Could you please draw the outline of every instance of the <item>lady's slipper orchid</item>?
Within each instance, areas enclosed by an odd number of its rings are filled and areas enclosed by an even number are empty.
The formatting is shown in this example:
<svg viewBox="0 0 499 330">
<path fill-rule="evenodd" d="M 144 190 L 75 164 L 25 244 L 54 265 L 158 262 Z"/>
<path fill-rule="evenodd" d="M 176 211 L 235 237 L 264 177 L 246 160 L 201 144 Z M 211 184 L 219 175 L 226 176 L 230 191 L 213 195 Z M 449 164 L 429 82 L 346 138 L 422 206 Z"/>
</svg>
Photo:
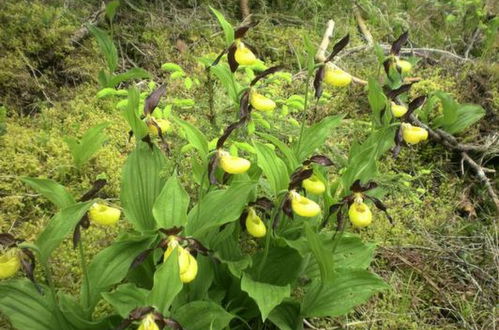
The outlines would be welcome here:
<svg viewBox="0 0 499 330">
<path fill-rule="evenodd" d="M 256 213 L 254 209 L 255 208 L 249 208 L 248 214 L 246 218 L 245 224 L 247 230 L 250 235 L 256 238 L 260 238 L 265 236 L 266 234 L 266 227 L 262 220 L 261 219 Z"/>
<path fill-rule="evenodd" d="M 139 327 L 138 330 L 159 330 L 159 327 L 156 322 L 154 314 L 150 313 L 143 318 Z"/>
<path fill-rule="evenodd" d="M 394 117 L 399 118 L 403 116 L 407 113 L 408 109 L 406 106 L 397 104 L 396 103 L 392 101 L 391 104 L 391 111 Z"/>
<path fill-rule="evenodd" d="M 303 180 L 302 185 L 305 190 L 310 194 L 319 195 L 324 193 L 326 189 L 326 187 L 324 183 L 318 177 L 314 175 L 313 174 L 310 178 Z"/>
<path fill-rule="evenodd" d="M 250 103 L 253 108 L 260 111 L 271 111 L 275 109 L 276 105 L 274 101 L 269 98 L 265 97 L 265 96 L 254 91 L 250 91 Z"/>
<path fill-rule="evenodd" d="M 234 57 L 236 61 L 239 65 L 250 65 L 254 64 L 257 60 L 256 56 L 253 53 L 242 41 L 238 40 L 237 42 L 236 40 L 236 47 L 237 47 L 234 54 Z"/>
<path fill-rule="evenodd" d="M 21 261 L 20 257 L 16 248 L 9 249 L 0 255 L 0 280 L 8 278 L 14 276 L 19 270 L 21 266 Z"/>
<path fill-rule="evenodd" d="M 194 280 L 197 274 L 198 270 L 198 266 L 197 261 L 189 252 L 189 251 L 180 246 L 177 240 L 173 237 L 169 239 L 168 247 L 164 254 L 163 259 L 166 260 L 176 248 L 178 252 L 178 261 L 180 278 L 183 283 L 188 283 Z"/>
<path fill-rule="evenodd" d="M 241 174 L 246 172 L 250 168 L 251 164 L 249 160 L 239 157 L 230 155 L 230 154 L 224 151 L 219 151 L 219 156 L 220 158 L 219 163 L 221 168 L 226 172 L 230 174 Z"/>
<path fill-rule="evenodd" d="M 328 84 L 335 87 L 344 87 L 349 85 L 352 81 L 352 76 L 346 72 L 340 69 L 332 67 L 329 65 L 327 65 L 324 77 L 324 81 Z"/>
<path fill-rule="evenodd" d="M 91 221 L 98 224 L 105 226 L 110 226 L 116 224 L 120 218 L 121 212 L 119 209 L 107 206 L 108 205 L 98 203 L 94 203 L 90 208 L 88 212 L 88 216 Z"/>
<path fill-rule="evenodd" d="M 405 142 L 409 144 L 416 144 L 427 139 L 428 137 L 428 132 L 426 129 L 406 123 L 402 123 L 402 135 Z"/>
<path fill-rule="evenodd" d="M 291 203 L 291 207 L 294 212 L 300 216 L 305 217 L 314 217 L 318 215 L 321 211 L 320 206 L 315 202 L 301 195 L 295 191 L 290 192 Z"/>
<path fill-rule="evenodd" d="M 395 64 L 396 62 L 396 66 L 400 69 L 402 73 L 409 73 L 412 69 L 412 64 L 409 62 L 405 60 L 401 60 L 397 58 Z"/>
<path fill-rule="evenodd" d="M 158 136 L 159 134 L 158 126 L 164 136 L 165 132 L 166 133 L 171 131 L 171 123 L 166 119 L 154 119 L 155 123 L 149 122 L 148 123 L 148 130 L 150 134 L 154 136 Z"/>
<path fill-rule="evenodd" d="M 369 208 L 363 201 L 362 197 L 357 197 L 354 202 L 350 205 L 348 213 L 350 221 L 354 226 L 362 228 L 362 227 L 366 227 L 371 224 L 372 220 L 372 214 Z"/>
</svg>

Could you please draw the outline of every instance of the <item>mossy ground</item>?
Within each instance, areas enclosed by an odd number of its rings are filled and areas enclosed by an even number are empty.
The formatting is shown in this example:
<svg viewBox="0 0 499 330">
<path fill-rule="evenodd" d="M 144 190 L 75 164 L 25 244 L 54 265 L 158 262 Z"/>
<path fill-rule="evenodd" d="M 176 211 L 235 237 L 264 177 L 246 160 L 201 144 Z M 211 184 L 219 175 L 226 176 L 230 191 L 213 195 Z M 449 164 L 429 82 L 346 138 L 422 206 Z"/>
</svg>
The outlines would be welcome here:
<svg viewBox="0 0 499 330">
<path fill-rule="evenodd" d="M 2 33 L 0 58 L 5 65 L 0 69 L 0 101 L 7 109 L 6 134 L 0 137 L 0 230 L 33 241 L 56 210 L 50 203 L 21 183 L 20 176 L 47 177 L 62 183 L 76 196 L 83 194 L 98 176 L 106 176 L 108 184 L 99 196 L 114 204 L 119 199 L 120 169 L 134 142 L 128 142 L 127 125 L 115 105 L 117 99 L 97 99 L 97 71 L 105 66 L 92 38 L 85 39 L 78 45 L 67 45 L 72 32 L 79 28 L 86 16 L 98 7 L 97 1 L 70 8 L 62 7 L 62 1 L 23 3 L 8 0 L 1 14 Z M 373 269 L 391 285 L 392 289 L 376 297 L 347 316 L 332 320 L 310 320 L 316 327 L 331 328 L 449 329 L 468 328 L 492 329 L 494 325 L 497 284 L 497 260 L 492 259 L 497 250 L 497 228 L 485 191 L 477 187 L 471 173 L 459 174 L 459 157 L 430 142 L 403 150 L 396 161 L 388 155 L 382 158 L 381 179 L 389 187 L 386 200 L 395 221 L 393 227 L 379 214 L 372 226 L 362 231 L 361 236 L 380 245 Z M 198 100 L 194 107 L 172 109 L 180 116 L 194 123 L 212 138 L 220 132 L 211 128 L 206 116 L 207 94 L 202 66 L 196 60 L 201 56 L 219 51 L 223 44 L 219 29 L 206 8 L 187 2 L 166 8 L 161 4 L 122 5 L 112 28 L 122 56 L 121 70 L 137 64 L 153 73 L 159 82 L 166 76 L 159 69 L 163 62 L 177 62 L 189 75 L 200 79 L 202 84 L 189 91 L 176 82 L 169 84 L 168 97 L 190 97 Z M 357 32 L 349 1 L 340 2 L 332 7 L 320 1 L 268 4 L 264 1 L 256 1 L 253 10 L 261 24 L 247 36 L 268 63 L 285 63 L 293 74 L 300 70 L 297 60 L 303 56 L 303 35 L 309 35 L 313 42 L 319 42 L 326 19 L 334 18 L 336 22 L 336 37 L 350 31 L 353 46 L 364 43 Z M 466 64 L 442 60 L 437 65 L 423 59 L 415 68 L 422 81 L 413 86 L 414 96 L 440 89 L 454 94 L 459 101 L 479 103 L 487 110 L 487 119 L 468 132 L 465 139 L 472 140 L 498 127 L 499 87 L 498 66 L 489 50 L 483 57 Z M 404 29 L 410 29 L 413 44 L 445 48 L 449 39 L 460 54 L 467 46 L 462 42 L 471 31 L 450 28 L 442 20 L 445 11 L 454 8 L 444 2 L 428 7 L 421 0 L 394 2 L 361 2 L 369 17 L 367 22 L 375 39 L 389 42 Z M 345 114 L 344 124 L 334 132 L 326 146 L 346 157 L 352 140 L 360 140 L 365 136 L 369 113 L 365 88 L 355 85 L 348 89 L 326 91 L 331 95 L 317 110 L 317 119 L 332 114 Z M 92 160 L 81 169 L 75 168 L 63 137 L 80 136 L 90 127 L 104 121 L 109 122 L 108 141 Z M 74 292 L 79 286 L 80 277 L 77 256 L 69 240 L 58 251 L 53 262 L 57 285 Z M 362 79 L 374 74 L 377 68 L 374 54 L 363 53 L 341 59 L 339 64 Z M 94 227 L 84 233 L 91 255 L 106 244 L 119 230 Z M 218 128 L 234 116 L 221 88 L 216 88 L 216 104 Z M 280 85 L 274 89 L 283 97 L 303 93 L 304 74 L 296 74 L 292 82 Z M 477 216 L 469 216 L 460 211 L 463 202 L 473 205 Z M 237 17 L 237 5 L 228 5 L 224 8 L 228 16 Z M 190 170 L 187 158 L 178 169 L 187 178 Z M 174 144 L 185 144 L 181 138 L 170 136 Z M 288 132 L 299 130 L 292 125 L 282 124 Z M 6 321 L 0 321 L 0 328 L 8 328 Z"/>
</svg>

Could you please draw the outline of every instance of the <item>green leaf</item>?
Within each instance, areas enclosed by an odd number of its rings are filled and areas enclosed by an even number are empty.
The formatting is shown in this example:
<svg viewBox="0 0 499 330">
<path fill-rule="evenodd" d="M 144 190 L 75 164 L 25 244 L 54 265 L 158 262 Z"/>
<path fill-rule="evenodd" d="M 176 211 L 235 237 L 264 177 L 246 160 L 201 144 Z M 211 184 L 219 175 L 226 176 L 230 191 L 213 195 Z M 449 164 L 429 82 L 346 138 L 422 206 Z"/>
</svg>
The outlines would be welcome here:
<svg viewBox="0 0 499 330">
<path fill-rule="evenodd" d="M 319 266 L 321 279 L 322 282 L 328 281 L 332 278 L 334 269 L 333 256 L 332 251 L 327 249 L 323 243 L 319 235 L 313 230 L 311 224 L 305 221 L 304 226 L 305 236 L 309 245 L 311 251 Z"/>
<path fill-rule="evenodd" d="M 157 224 L 159 228 L 171 228 L 175 226 L 185 226 L 187 219 L 187 211 L 189 203 L 189 196 L 179 181 L 176 172 L 167 181 L 155 202 L 152 211 Z"/>
<path fill-rule="evenodd" d="M 277 138 L 269 134 L 258 132 L 257 135 L 267 140 L 276 146 L 281 151 L 284 156 L 286 160 L 286 165 L 288 168 L 288 173 L 290 173 L 296 169 L 299 165 L 299 162 L 296 157 L 292 150 L 284 143 Z"/>
<path fill-rule="evenodd" d="M 281 330 L 298 330 L 303 329 L 303 319 L 300 315 L 300 303 L 290 300 L 285 301 L 272 310 L 268 317 L 270 321 L 274 324 Z"/>
<path fill-rule="evenodd" d="M 252 277 L 252 278 L 261 282 L 282 286 L 289 284 L 293 285 L 297 279 L 302 269 L 303 258 L 300 255 L 294 248 L 286 247 L 273 246 L 269 251 L 267 255 L 265 264 L 263 265 L 261 273 L 259 274 L 261 263 L 264 257 L 264 252 L 263 251 L 253 256 L 253 267 L 248 272 Z"/>
<path fill-rule="evenodd" d="M 228 65 L 224 63 L 219 63 L 218 65 L 210 67 L 210 72 L 214 74 L 220 81 L 226 90 L 230 100 L 231 100 L 233 105 L 239 105 L 239 96 L 242 89 L 241 85 L 236 81 Z"/>
<path fill-rule="evenodd" d="M 447 125 L 451 125 L 457 118 L 458 114 L 457 112 L 459 105 L 452 97 L 451 95 L 443 92 L 438 91 L 433 94 L 440 99 L 442 104 L 443 114 L 440 120 L 442 126 Z"/>
<path fill-rule="evenodd" d="M 387 103 L 387 99 L 380 85 L 376 79 L 371 76 L 368 80 L 368 100 L 373 114 L 373 118 L 376 123 L 381 124 L 380 119 L 381 111 L 386 108 Z"/>
<path fill-rule="evenodd" d="M 296 157 L 300 162 L 304 160 L 308 157 L 312 155 L 312 153 L 316 151 L 316 149 L 324 145 L 327 137 L 331 135 L 331 131 L 341 123 L 342 116 L 331 116 L 325 118 L 320 122 L 313 125 L 305 129 L 301 143 L 297 143 L 294 148 Z"/>
<path fill-rule="evenodd" d="M 235 316 L 229 313 L 219 305 L 211 301 L 194 301 L 177 308 L 173 313 L 173 318 L 179 322 L 185 330 L 195 330 L 218 329 L 224 329 L 228 327 L 230 322 Z"/>
<path fill-rule="evenodd" d="M 166 165 L 166 159 L 163 153 L 155 146 L 151 148 L 146 143 L 138 142 L 136 149 L 130 154 L 124 166 L 123 171 L 120 197 L 126 217 L 134 226 L 137 230 L 142 231 L 153 230 L 157 227 L 153 216 L 152 209 L 157 198 L 160 194 L 165 182 L 161 174 Z"/>
<path fill-rule="evenodd" d="M 103 292 L 107 291 L 114 285 L 120 282 L 125 278 L 134 259 L 143 251 L 150 247 L 153 242 L 155 237 L 136 237 L 115 242 L 97 254 L 88 265 L 88 270 L 89 288 L 84 281 L 81 290 L 81 303 L 87 311 L 92 311 L 100 299 Z"/>
<path fill-rule="evenodd" d="M 254 187 L 252 182 L 233 183 L 227 190 L 218 190 L 209 192 L 206 196 L 193 207 L 189 213 L 185 233 L 196 237 L 211 228 L 218 227 L 224 224 L 237 220 L 248 202 L 249 196 Z"/>
<path fill-rule="evenodd" d="M 266 320 L 270 312 L 286 298 L 290 296 L 291 291 L 289 285 L 284 286 L 280 286 L 254 281 L 249 274 L 244 273 L 241 280 L 241 289 L 246 292 L 257 304 L 261 314 L 262 321 Z"/>
<path fill-rule="evenodd" d="M 183 69 L 179 65 L 175 63 L 167 62 L 168 63 L 164 63 L 161 67 L 162 70 L 164 70 L 168 72 L 183 72 Z"/>
<path fill-rule="evenodd" d="M 118 0 L 115 0 L 108 2 L 105 8 L 106 15 L 110 22 L 112 22 L 115 16 L 117 8 L 119 7 L 120 3 L 120 1 Z"/>
<path fill-rule="evenodd" d="M 358 179 L 365 182 L 366 181 L 374 178 L 377 174 L 377 161 L 393 144 L 396 127 L 386 127 L 372 132 L 371 134 L 361 145 L 355 144 L 351 147 L 348 162 L 346 169 L 341 178 L 341 182 L 344 189 L 348 190 L 353 182 Z"/>
<path fill-rule="evenodd" d="M 93 202 L 88 202 L 74 204 L 58 212 L 49 222 L 43 231 L 38 237 L 35 244 L 38 246 L 42 264 L 47 262 L 52 252 L 61 244 L 64 239 L 72 233 L 77 224 L 85 214 Z"/>
<path fill-rule="evenodd" d="M 21 180 L 50 201 L 57 207 L 61 209 L 65 208 L 76 203 L 72 195 L 66 191 L 66 188 L 53 180 L 40 178 L 22 177 Z"/>
<path fill-rule="evenodd" d="M 85 312 L 82 307 L 76 299 L 72 296 L 59 290 L 58 294 L 59 304 L 62 313 L 67 322 L 69 322 L 71 326 L 67 326 L 66 329 L 74 329 L 97 330 L 107 330 L 114 327 L 113 326 L 116 322 L 116 320 L 113 322 L 112 318 L 115 318 L 115 315 L 110 316 L 103 319 L 93 321 L 90 316 L 85 314 Z"/>
<path fill-rule="evenodd" d="M 436 92 L 430 100 L 437 98 L 441 101 L 443 109 L 443 115 L 435 118 L 433 122 L 434 126 L 439 127 L 451 134 L 462 132 L 482 118 L 485 114 L 485 110 L 481 106 L 473 104 L 458 104 L 449 94 L 442 92 Z"/>
<path fill-rule="evenodd" d="M 26 279 L 18 279 L 2 282 L 0 284 L 0 309 L 3 315 L 7 316 L 14 327 L 18 329 L 43 330 L 49 330 L 57 328 L 66 327 L 68 324 L 61 324 L 62 320 L 58 320 L 56 313 L 57 306 L 54 306 L 50 291 L 47 287 L 43 286 L 42 287 L 46 294 L 42 295 L 38 292 L 32 282 Z"/>
<path fill-rule="evenodd" d="M 463 104 L 458 107 L 456 120 L 451 124 L 447 125 L 443 125 L 443 129 L 449 133 L 454 134 L 459 133 L 465 130 L 481 119 L 485 114 L 485 110 L 481 106 L 473 104 Z"/>
<path fill-rule="evenodd" d="M 134 283 L 127 283 L 119 286 L 112 292 L 106 292 L 102 293 L 102 297 L 110 304 L 121 317 L 126 318 L 131 310 L 135 308 L 145 306 L 146 304 L 146 298 L 150 291 L 137 287 Z"/>
<path fill-rule="evenodd" d="M 182 289 L 183 285 L 180 279 L 179 270 L 177 249 L 174 249 L 168 258 L 159 266 L 154 274 L 154 284 L 146 300 L 148 305 L 153 305 L 161 314 L 167 315 L 170 306 L 176 296 Z"/>
<path fill-rule="evenodd" d="M 192 144 L 199 152 L 201 158 L 204 162 L 206 160 L 209 152 L 208 147 L 208 141 L 204 134 L 197 128 L 191 124 L 187 122 L 177 118 L 175 120 L 181 127 L 184 131 L 190 144 Z"/>
<path fill-rule="evenodd" d="M 145 137 L 148 133 L 148 129 L 146 123 L 139 118 L 139 104 L 140 98 L 139 91 L 135 87 L 131 87 L 128 92 L 128 102 L 126 103 L 126 107 L 123 113 L 124 118 L 126 119 L 137 140 L 140 140 Z"/>
<path fill-rule="evenodd" d="M 110 72 L 114 72 L 117 67 L 118 57 L 117 50 L 112 40 L 106 32 L 92 25 L 87 25 L 89 31 L 93 34 L 96 39 L 100 49 L 103 54 L 104 55 Z"/>
<path fill-rule="evenodd" d="M 389 287 L 379 277 L 366 270 L 339 269 L 335 272 L 332 280 L 324 283 L 314 282 L 309 289 L 304 298 L 302 306 L 302 315 L 305 317 L 334 317 L 343 315 L 349 312 L 356 306 L 365 302 L 375 293 Z"/>
<path fill-rule="evenodd" d="M 227 47 L 233 43 L 234 39 L 234 30 L 231 24 L 227 22 L 225 18 L 222 13 L 210 6 L 211 11 L 214 13 L 219 23 L 223 30 L 225 38 L 226 46 Z"/>
<path fill-rule="evenodd" d="M 104 129 L 108 127 L 110 123 L 102 123 L 94 126 L 87 130 L 86 132 L 80 140 L 71 137 L 67 137 L 65 140 L 69 148 L 73 158 L 75 164 L 77 168 L 81 168 L 84 164 L 88 162 L 102 146 L 107 139 L 107 137 L 104 132 Z"/>
<path fill-rule="evenodd" d="M 129 70 L 123 73 L 115 75 L 110 79 L 108 83 L 108 87 L 114 87 L 121 83 L 122 82 L 135 79 L 146 79 L 151 77 L 150 73 L 145 70 L 141 68 L 135 67 L 137 68 L 132 68 Z"/>
<path fill-rule="evenodd" d="M 289 176 L 286 165 L 284 163 L 276 154 L 272 149 L 265 145 L 256 141 L 254 144 L 257 155 L 257 161 L 258 165 L 262 170 L 266 177 L 269 182 L 275 196 L 277 196 L 278 192 L 284 189 L 288 186 L 289 180 Z"/>
</svg>

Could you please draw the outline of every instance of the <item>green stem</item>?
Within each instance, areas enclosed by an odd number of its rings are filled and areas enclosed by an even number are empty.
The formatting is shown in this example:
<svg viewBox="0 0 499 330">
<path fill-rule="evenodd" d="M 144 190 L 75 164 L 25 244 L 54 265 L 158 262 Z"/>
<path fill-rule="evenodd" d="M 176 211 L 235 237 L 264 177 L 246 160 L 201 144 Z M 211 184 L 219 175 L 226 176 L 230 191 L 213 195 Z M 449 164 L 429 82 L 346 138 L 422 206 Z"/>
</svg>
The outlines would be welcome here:
<svg viewBox="0 0 499 330">
<path fill-rule="evenodd" d="M 261 273 L 268 257 L 269 252 L 271 235 L 273 234 L 273 230 L 270 226 L 269 231 L 266 236 L 264 251 L 264 254 L 261 262 L 259 266 L 257 274 L 258 274 L 258 279 L 260 279 L 261 275 Z"/>
<path fill-rule="evenodd" d="M 43 267 L 44 271 L 47 281 L 47 283 L 50 289 L 54 307 L 56 320 L 59 325 L 59 328 L 64 328 L 66 322 L 62 321 L 64 320 L 64 316 L 63 316 L 58 304 L 55 285 L 52 276 L 51 271 L 46 261 L 41 261 L 42 269 Z"/>
<path fill-rule="evenodd" d="M 83 278 L 86 288 L 85 293 L 85 297 L 84 301 L 88 303 L 90 298 L 90 284 L 88 274 L 88 270 L 86 261 L 84 248 L 83 241 L 83 235 L 81 235 L 80 238 L 78 245 L 79 247 L 80 265 L 82 270 Z M 84 306 L 87 308 L 88 310 L 88 306 Z"/>
<path fill-rule="evenodd" d="M 216 117 L 214 107 L 214 85 L 211 74 L 211 69 L 209 68 L 208 67 L 207 72 L 208 96 L 210 98 L 208 99 L 209 109 L 208 118 L 210 122 L 214 128 L 217 128 L 216 121 Z"/>
<path fill-rule="evenodd" d="M 300 149 L 302 140 L 305 127 L 306 120 L 308 107 L 308 100 L 310 82 L 311 74 L 310 70 L 307 74 L 305 90 L 304 104 L 304 108 L 303 112 L 301 125 L 299 139 L 298 138 L 297 151 L 301 150 Z"/>
</svg>

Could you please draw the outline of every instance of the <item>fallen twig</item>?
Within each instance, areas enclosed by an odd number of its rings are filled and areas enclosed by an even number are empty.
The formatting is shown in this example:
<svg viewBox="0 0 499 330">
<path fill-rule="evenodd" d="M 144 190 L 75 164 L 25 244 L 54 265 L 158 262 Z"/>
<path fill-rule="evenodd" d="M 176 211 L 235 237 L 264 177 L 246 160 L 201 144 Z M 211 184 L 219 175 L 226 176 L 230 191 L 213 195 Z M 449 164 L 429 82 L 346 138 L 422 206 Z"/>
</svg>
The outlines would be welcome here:
<svg viewBox="0 0 499 330">
<path fill-rule="evenodd" d="M 105 4 L 106 3 L 102 2 L 101 7 L 89 17 L 87 21 L 76 31 L 74 32 L 72 37 L 71 38 L 71 44 L 77 44 L 81 42 L 89 33 L 88 25 L 94 25 L 102 18 L 104 13 L 105 13 Z"/>
<path fill-rule="evenodd" d="M 357 46 L 345 49 L 340 56 L 336 57 L 335 62 L 354 53 L 370 50 L 374 47 L 375 44 L 372 36 L 360 13 L 358 6 L 354 6 L 353 11 L 360 32 L 367 44 L 365 45 Z M 452 59 L 464 62 L 472 60 L 468 58 L 467 54 L 463 57 L 449 51 L 440 49 L 423 47 L 416 48 L 410 47 L 412 48 L 403 48 L 400 50 L 400 54 L 407 55 L 416 55 L 422 57 L 430 57 L 430 54 L 435 54 Z M 383 43 L 378 45 L 383 49 L 385 53 L 390 53 L 391 45 Z"/>
<path fill-rule="evenodd" d="M 486 168 L 478 164 L 467 152 L 485 152 L 489 150 L 493 144 L 497 142 L 497 137 L 493 137 L 489 143 L 480 146 L 476 145 L 462 144 L 457 141 L 454 136 L 440 129 L 432 129 L 427 125 L 418 120 L 415 116 L 411 115 L 408 120 L 413 124 L 425 128 L 432 139 L 453 150 L 459 151 L 463 160 L 468 163 L 475 173 L 485 186 L 491 198 L 495 205 L 497 211 L 499 212 L 499 199 L 489 179 L 486 175 L 486 173 L 495 173 L 495 170 Z"/>
</svg>

